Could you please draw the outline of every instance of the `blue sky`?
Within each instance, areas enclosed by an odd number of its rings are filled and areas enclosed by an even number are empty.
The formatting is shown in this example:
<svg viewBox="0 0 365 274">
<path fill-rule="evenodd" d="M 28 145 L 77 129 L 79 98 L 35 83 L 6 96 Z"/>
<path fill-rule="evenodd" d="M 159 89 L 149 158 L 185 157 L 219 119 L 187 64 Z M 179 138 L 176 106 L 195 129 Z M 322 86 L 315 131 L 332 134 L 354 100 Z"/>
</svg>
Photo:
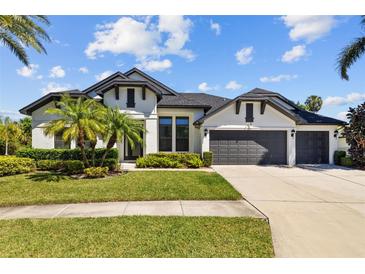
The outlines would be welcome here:
<svg viewBox="0 0 365 274">
<path fill-rule="evenodd" d="M 341 80 L 335 68 L 337 55 L 344 45 L 356 37 L 362 35 L 358 17 L 316 16 L 177 16 L 170 17 L 117 16 L 49 16 L 52 26 L 47 29 L 54 42 L 45 44 L 48 54 L 40 55 L 29 49 L 28 51 L 32 66 L 26 69 L 6 48 L 0 46 L 0 116 L 9 115 L 14 118 L 19 117 L 18 110 L 48 92 L 57 91 L 64 89 L 84 89 L 111 73 L 117 71 L 126 71 L 135 66 L 139 67 L 149 74 L 178 91 L 201 92 L 232 98 L 253 88 L 259 87 L 279 92 L 293 101 L 304 101 L 307 96 L 314 94 L 323 97 L 325 104 L 319 113 L 334 117 L 342 117 L 349 106 L 354 106 L 365 100 L 365 83 L 364 78 L 365 58 L 359 60 L 349 72 L 350 81 Z"/>
</svg>

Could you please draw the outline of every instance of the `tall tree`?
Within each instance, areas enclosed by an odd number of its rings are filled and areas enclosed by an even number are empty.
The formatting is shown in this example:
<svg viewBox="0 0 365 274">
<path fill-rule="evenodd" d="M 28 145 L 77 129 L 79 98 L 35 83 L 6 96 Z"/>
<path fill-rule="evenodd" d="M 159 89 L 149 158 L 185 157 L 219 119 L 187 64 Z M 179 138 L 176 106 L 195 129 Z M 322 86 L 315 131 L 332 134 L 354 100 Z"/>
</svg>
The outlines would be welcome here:
<svg viewBox="0 0 365 274">
<path fill-rule="evenodd" d="M 5 117 L 4 121 L 3 122 L 0 118 L 0 139 L 4 140 L 5 146 L 5 155 L 9 155 L 9 146 L 10 142 L 17 143 L 22 137 L 22 132 L 18 124 L 14 122 L 13 123 L 9 117 Z"/>
<path fill-rule="evenodd" d="M 306 110 L 313 112 L 317 112 L 321 109 L 323 102 L 321 97 L 320 96 L 312 95 L 308 97 L 305 102 Z"/>
<path fill-rule="evenodd" d="M 107 108 L 106 112 L 103 116 L 104 123 L 105 127 L 103 135 L 103 139 L 107 144 L 105 153 L 103 154 L 100 166 L 102 166 L 107 155 L 111 148 L 113 148 L 116 143 L 122 142 L 124 137 L 128 140 L 128 144 L 134 149 L 136 143 L 142 143 L 143 141 L 141 133 L 145 131 L 143 125 L 140 121 L 133 119 L 128 115 L 120 112 L 117 106 L 114 108 Z"/>
<path fill-rule="evenodd" d="M 32 142 L 32 120 L 30 117 L 26 117 L 21 119 L 20 118 L 19 123 L 18 123 L 22 131 L 23 137 L 23 145 L 27 146 L 31 146 Z"/>
<path fill-rule="evenodd" d="M 25 50 L 26 47 L 30 47 L 34 49 L 39 53 L 46 53 L 46 50 L 41 42 L 41 40 L 48 42 L 50 41 L 50 38 L 46 32 L 38 23 L 44 24 L 48 26 L 50 23 L 47 17 L 39 15 L 33 16 L 7 15 L 0 15 L 0 41 L 4 46 L 8 47 L 19 60 L 27 66 L 29 66 L 29 59 L 27 54 Z"/>
<path fill-rule="evenodd" d="M 355 165 L 364 168 L 365 166 L 365 102 L 355 108 L 349 108 L 348 112 L 347 117 L 349 121 L 349 125 L 345 127 L 345 133 L 346 141 L 350 146 L 348 150 Z"/>
<path fill-rule="evenodd" d="M 63 141 L 68 142 L 71 140 L 75 140 L 81 152 L 85 166 L 89 167 L 89 163 L 85 151 L 85 140 L 87 139 L 96 142 L 97 134 L 103 132 L 104 126 L 102 122 L 97 117 L 103 117 L 104 108 L 101 104 L 92 99 L 86 99 L 82 97 L 75 99 L 66 94 L 56 103 L 56 107 L 47 109 L 45 114 L 56 115 L 58 118 L 47 123 L 45 130 L 45 135 L 54 135 L 58 133 L 62 133 Z"/>
<path fill-rule="evenodd" d="M 348 71 L 348 70 L 365 52 L 365 36 L 355 38 L 350 44 L 343 48 L 338 57 L 337 64 L 337 68 L 339 71 L 341 78 L 345 80 L 349 80 Z M 365 16 L 361 16 L 362 17 L 360 25 L 364 28 L 365 28 Z"/>
</svg>

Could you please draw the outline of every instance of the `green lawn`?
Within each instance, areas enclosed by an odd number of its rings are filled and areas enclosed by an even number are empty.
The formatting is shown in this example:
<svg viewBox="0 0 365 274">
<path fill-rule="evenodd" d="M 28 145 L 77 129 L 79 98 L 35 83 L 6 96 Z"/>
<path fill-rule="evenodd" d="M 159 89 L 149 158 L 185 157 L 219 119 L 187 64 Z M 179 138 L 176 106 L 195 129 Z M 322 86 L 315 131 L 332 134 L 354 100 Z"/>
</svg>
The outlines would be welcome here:
<svg viewBox="0 0 365 274">
<path fill-rule="evenodd" d="M 240 194 L 222 177 L 218 174 L 214 173 L 195 171 L 137 171 L 101 179 L 73 179 L 69 177 L 53 173 L 40 173 L 2 177 L 0 177 L 0 206 L 41 204 L 64 203 L 119 201 L 150 200 L 235 200 L 241 198 Z"/>
<path fill-rule="evenodd" d="M 243 218 L 201 217 L 157 217 L 136 216 L 132 217 L 92 218 L 27 219 L 13 220 L 0 220 L 0 257 L 273 257 L 273 249 L 269 225 L 263 219 Z"/>
</svg>

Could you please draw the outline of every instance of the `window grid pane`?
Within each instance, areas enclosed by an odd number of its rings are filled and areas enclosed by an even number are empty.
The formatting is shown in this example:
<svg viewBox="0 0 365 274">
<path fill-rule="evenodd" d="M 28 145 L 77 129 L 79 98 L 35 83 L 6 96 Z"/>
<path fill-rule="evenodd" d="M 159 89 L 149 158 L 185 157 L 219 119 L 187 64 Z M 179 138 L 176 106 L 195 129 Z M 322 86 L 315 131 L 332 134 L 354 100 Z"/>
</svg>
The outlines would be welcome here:
<svg viewBox="0 0 365 274">
<path fill-rule="evenodd" d="M 160 117 L 159 120 L 159 150 L 162 151 L 172 151 L 172 117 Z"/>
<path fill-rule="evenodd" d="M 176 151 L 189 151 L 189 118 L 187 117 L 176 117 Z"/>
</svg>

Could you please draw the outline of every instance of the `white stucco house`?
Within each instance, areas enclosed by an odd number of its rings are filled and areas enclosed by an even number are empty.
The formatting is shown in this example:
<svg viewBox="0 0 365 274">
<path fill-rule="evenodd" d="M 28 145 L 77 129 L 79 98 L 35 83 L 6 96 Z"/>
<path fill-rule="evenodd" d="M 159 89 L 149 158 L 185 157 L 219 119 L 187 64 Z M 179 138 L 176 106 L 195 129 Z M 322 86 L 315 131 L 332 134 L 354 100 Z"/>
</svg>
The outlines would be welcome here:
<svg viewBox="0 0 365 274">
<path fill-rule="evenodd" d="M 108 106 L 118 106 L 121 112 L 126 112 L 134 118 L 143 121 L 146 131 L 143 137 L 144 143 L 132 150 L 126 141 L 117 144 L 121 161 L 133 160 L 140 156 L 157 152 L 192 152 L 201 153 L 205 151 L 213 151 L 214 164 L 290 164 L 333 163 L 333 152 L 338 149 L 338 127 L 344 125 L 343 121 L 305 111 L 299 108 L 295 104 L 278 93 L 256 88 L 233 99 L 229 99 L 202 93 L 179 93 L 136 68 L 134 68 L 124 73 L 118 72 L 82 91 L 76 90 L 64 91 L 75 97 L 83 96 L 93 98 Z M 76 143 L 64 144 L 60 136 L 46 136 L 43 132 L 45 124 L 50 120 L 56 118 L 43 113 L 48 108 L 54 106 L 64 92 L 57 92 L 48 94 L 21 109 L 20 113 L 32 116 L 32 147 L 37 148 L 74 148 Z M 104 143 L 99 139 L 97 146 L 102 147 Z"/>
</svg>

